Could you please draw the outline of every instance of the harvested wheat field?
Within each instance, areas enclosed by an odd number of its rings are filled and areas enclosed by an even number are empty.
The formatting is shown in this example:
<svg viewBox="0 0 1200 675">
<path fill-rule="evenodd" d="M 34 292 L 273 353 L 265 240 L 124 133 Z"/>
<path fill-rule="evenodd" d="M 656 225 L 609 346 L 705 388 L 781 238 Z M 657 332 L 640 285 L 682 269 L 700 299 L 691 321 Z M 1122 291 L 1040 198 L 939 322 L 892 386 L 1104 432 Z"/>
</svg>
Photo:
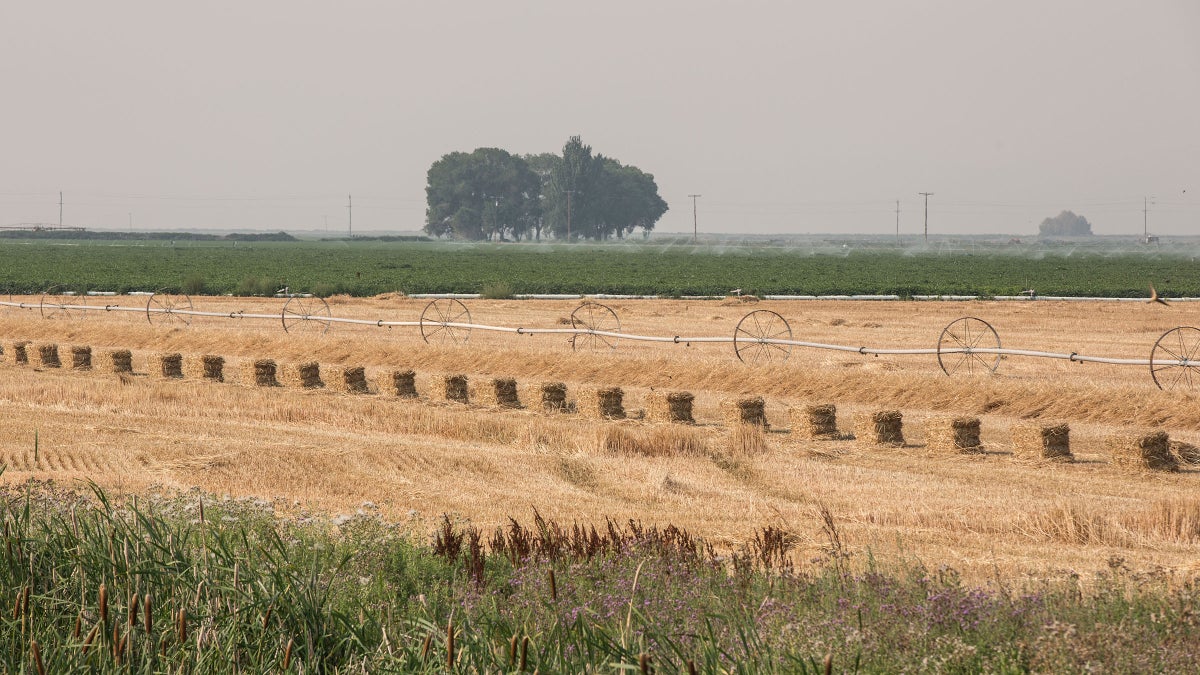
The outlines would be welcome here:
<svg viewBox="0 0 1200 675">
<path fill-rule="evenodd" d="M 678 344 L 621 340 L 614 349 L 574 351 L 566 334 L 532 335 L 472 330 L 467 341 L 425 344 L 417 327 L 332 324 L 327 331 L 284 331 L 278 321 L 198 316 L 190 325 L 153 323 L 137 312 L 94 312 L 45 321 L 36 310 L 0 307 L 0 460 L 8 466 L 1 480 L 90 480 L 123 493 L 196 486 L 217 494 L 250 495 L 336 515 L 373 501 L 387 517 L 429 527 L 445 512 L 489 527 L 536 509 L 555 520 L 601 521 L 605 516 L 682 526 L 727 547 L 767 524 L 785 527 L 800 539 L 800 561 L 825 544 L 817 508 L 827 506 L 839 523 L 843 544 L 854 550 L 948 565 L 971 577 L 1017 578 L 1101 569 L 1117 557 L 1134 567 L 1190 571 L 1200 547 L 1200 473 L 1186 457 L 1174 472 L 1142 470 L 1110 457 L 1111 435 L 1166 432 L 1175 446 L 1200 444 L 1200 396 L 1156 389 L 1146 368 L 1005 357 L 994 375 L 945 376 L 933 355 L 879 356 L 796 348 L 785 363 L 743 365 L 728 343 L 689 343 L 687 337 L 729 336 L 747 311 L 769 308 L 785 317 L 798 341 L 898 349 L 935 347 L 942 328 L 963 315 L 984 318 L 997 329 L 1005 347 L 1126 358 L 1148 358 L 1155 340 L 1171 327 L 1200 324 L 1200 305 L 1097 302 L 761 302 L 730 300 L 607 300 L 628 335 L 681 336 Z M 579 300 L 466 300 L 473 324 L 562 329 Z M 1072 462 L 1031 462 L 1013 453 L 1012 427 L 1032 419 L 1068 424 Z M 374 299 L 331 298 L 332 316 L 378 321 L 416 321 L 429 301 L 385 295 Z M 982 453 L 931 452 L 924 437 L 926 419 L 979 418 Z M 902 412 L 904 446 L 855 441 L 850 420 L 882 410 Z M 303 387 L 287 378 L 264 385 L 244 375 L 263 359 L 283 364 L 318 364 L 325 387 Z M 34 356 L 18 365 L 10 344 L 58 345 L 59 354 L 90 346 L 94 368 L 47 367 Z M 460 374 L 478 387 L 515 379 L 518 400 L 474 397 L 466 404 L 445 398 L 445 377 Z M 790 433 L 789 408 L 835 405 L 838 435 Z M 575 397 L 598 388 L 621 388 L 626 420 L 579 415 Z M 691 393 L 694 424 L 675 424 L 647 414 L 655 392 Z M 279 314 L 281 299 L 193 298 L 197 311 Z M 184 377 L 162 377 L 162 354 L 179 354 L 186 365 L 208 355 L 224 357 L 224 383 L 183 368 Z M 767 426 L 727 425 L 723 401 L 762 396 Z M 546 412 L 539 389 L 545 382 L 565 382 L 568 404 L 562 412 Z M 102 354 L 130 350 L 133 373 L 101 367 Z M 362 367 L 363 388 L 329 386 L 330 376 Z M 393 375 L 412 369 L 418 397 L 398 396 Z"/>
</svg>

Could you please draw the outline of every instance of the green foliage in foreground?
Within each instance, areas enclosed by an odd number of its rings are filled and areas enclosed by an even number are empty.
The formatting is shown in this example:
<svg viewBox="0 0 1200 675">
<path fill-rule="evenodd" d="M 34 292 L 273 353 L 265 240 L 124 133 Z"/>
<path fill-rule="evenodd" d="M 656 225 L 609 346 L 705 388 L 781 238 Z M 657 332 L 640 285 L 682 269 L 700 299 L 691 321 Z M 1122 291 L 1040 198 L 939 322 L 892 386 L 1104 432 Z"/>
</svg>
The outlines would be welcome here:
<svg viewBox="0 0 1200 675">
<path fill-rule="evenodd" d="M 408 293 L 475 293 L 503 287 L 515 294 L 549 293 L 664 295 L 722 295 L 737 287 L 756 295 L 894 294 L 899 295 L 1015 295 L 1032 287 L 1039 295 L 1146 297 L 1152 282 L 1165 297 L 1200 296 L 1200 267 L 1187 254 L 1154 252 L 1120 253 L 1100 248 L 1076 252 L 1070 247 L 1022 250 L 997 246 L 949 252 L 828 247 L 812 250 L 764 246 L 727 248 L 663 243 L 595 245 L 455 244 L 411 242 L 335 242 L 257 243 L 155 242 L 131 243 L 0 241 L 0 291 L 37 295 L 58 284 L 76 292 L 94 290 L 122 292 L 185 288 L 210 294 L 265 294 L 287 285 L 294 291 L 367 296 L 396 291 Z"/>
<path fill-rule="evenodd" d="M 309 517 L 279 518 L 268 504 L 244 500 L 215 500 L 196 493 L 151 496 L 118 505 L 99 492 L 88 498 L 47 485 L 0 486 L 4 539 L 0 552 L 0 668 L 10 673 L 443 672 L 689 672 L 770 673 L 819 672 L 827 657 L 835 672 L 1194 672 L 1200 650 L 1195 589 L 1128 573 L 1116 560 L 1085 596 L 1072 577 L 1022 590 L 965 586 L 951 569 L 929 570 L 917 562 L 887 567 L 843 551 L 832 516 L 823 511 L 829 554 L 798 569 L 787 562 L 788 536 L 769 527 L 727 561 L 679 529 L 610 524 L 599 531 L 563 528 L 535 517 L 535 528 L 513 524 L 491 536 L 445 521 L 432 543 L 369 515 L 332 522 Z"/>
</svg>

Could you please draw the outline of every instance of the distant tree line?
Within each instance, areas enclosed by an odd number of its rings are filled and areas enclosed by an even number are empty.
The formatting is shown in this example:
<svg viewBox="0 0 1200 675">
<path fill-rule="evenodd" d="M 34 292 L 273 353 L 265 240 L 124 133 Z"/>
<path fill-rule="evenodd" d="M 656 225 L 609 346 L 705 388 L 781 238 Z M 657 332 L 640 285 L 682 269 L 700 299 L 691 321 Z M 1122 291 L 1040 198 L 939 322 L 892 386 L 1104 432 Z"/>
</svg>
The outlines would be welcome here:
<svg viewBox="0 0 1200 675">
<path fill-rule="evenodd" d="M 433 163 L 428 172 L 426 232 L 431 236 L 475 240 L 514 240 L 543 238 L 599 240 L 624 237 L 638 229 L 649 233 L 669 207 L 659 195 L 653 175 L 600 154 L 596 154 L 575 135 L 564 145 L 561 156 L 552 153 L 518 156 L 498 148 L 480 148 L 470 153 L 452 152 Z"/>
<path fill-rule="evenodd" d="M 1091 225 L 1087 219 L 1066 209 L 1053 218 L 1045 218 L 1039 226 L 1039 236 L 1092 236 Z"/>
<path fill-rule="evenodd" d="M 244 234 L 232 233 L 223 235 L 189 232 L 139 232 L 72 230 L 10 230 L 0 231 L 0 238 L 11 239 L 93 240 L 134 241 L 140 240 L 197 241 L 243 241 L 247 242 L 270 241 L 298 241 L 295 237 L 285 232 Z"/>
</svg>

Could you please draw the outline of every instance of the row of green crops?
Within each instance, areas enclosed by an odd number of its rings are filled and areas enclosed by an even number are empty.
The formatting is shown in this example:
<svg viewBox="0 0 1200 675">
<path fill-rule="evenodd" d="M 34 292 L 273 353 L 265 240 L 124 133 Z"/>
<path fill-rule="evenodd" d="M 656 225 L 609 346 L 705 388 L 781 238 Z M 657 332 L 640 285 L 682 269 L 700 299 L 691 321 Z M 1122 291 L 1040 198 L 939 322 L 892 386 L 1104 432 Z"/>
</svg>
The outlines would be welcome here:
<svg viewBox="0 0 1200 675">
<path fill-rule="evenodd" d="M 499 289 L 516 294 L 549 293 L 672 295 L 723 295 L 736 287 L 753 294 L 1015 295 L 1031 287 L 1040 295 L 1144 297 L 1152 283 L 1167 297 L 1200 296 L 1200 268 L 1191 257 L 1149 249 L 1138 253 L 1061 250 L 1019 256 L 1002 249 L 911 252 L 881 249 L 795 249 L 765 246 L 720 248 L 703 246 L 450 244 L 413 242 L 125 242 L 0 240 L 0 292 L 34 294 L 58 285 L 74 291 L 151 291 L 164 288 L 196 294 L 264 294 L 288 285 L 293 291 L 368 296 L 387 292 L 422 293 L 476 293 Z"/>
<path fill-rule="evenodd" d="M 965 585 L 951 569 L 930 570 L 915 561 L 890 566 L 842 548 L 833 515 L 822 511 L 828 554 L 799 566 L 789 561 L 790 534 L 768 527 L 727 560 L 682 530 L 608 522 L 597 529 L 563 527 L 535 516 L 532 528 L 514 522 L 490 536 L 445 519 L 436 533 L 412 532 L 368 515 L 331 520 L 311 515 L 281 519 L 268 503 L 197 494 L 149 495 L 126 502 L 34 483 L 1 485 L 0 669 L 9 673 L 333 673 L 416 672 L 511 673 L 644 672 L 764 673 L 853 672 L 1194 672 L 1200 653 L 1197 599 L 1192 587 L 1152 576 L 1131 575 L 1118 560 L 1082 595 L 1077 579 L 1067 576 L 1021 589 Z"/>
</svg>

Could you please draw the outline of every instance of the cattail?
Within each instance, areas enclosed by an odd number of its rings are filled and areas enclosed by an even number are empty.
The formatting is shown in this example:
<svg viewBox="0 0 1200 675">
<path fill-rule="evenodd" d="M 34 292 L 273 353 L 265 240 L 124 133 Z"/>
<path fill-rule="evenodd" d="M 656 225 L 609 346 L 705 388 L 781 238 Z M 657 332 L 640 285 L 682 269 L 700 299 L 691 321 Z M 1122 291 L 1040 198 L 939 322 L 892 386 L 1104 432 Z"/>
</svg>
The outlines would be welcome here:
<svg viewBox="0 0 1200 675">
<path fill-rule="evenodd" d="M 639 656 L 639 670 L 642 675 L 650 675 L 650 656 L 646 653 L 641 653 Z"/>
<path fill-rule="evenodd" d="M 262 622 L 262 626 L 265 631 L 269 623 L 273 610 L 273 605 L 269 605 L 263 617 Z"/>
<path fill-rule="evenodd" d="M 129 607 L 128 625 L 132 628 L 136 625 L 139 612 L 139 597 L 137 593 L 133 593 L 131 597 Z"/>
<path fill-rule="evenodd" d="M 515 633 L 510 640 L 509 657 L 508 666 L 511 671 L 516 662 L 518 643 L 518 637 Z"/>
<path fill-rule="evenodd" d="M 24 589 L 23 594 L 22 612 L 25 614 L 30 614 L 30 604 L 31 588 L 32 584 L 27 584 Z"/>
<path fill-rule="evenodd" d="M 203 501 L 203 497 L 199 497 L 199 516 L 201 523 L 205 523 L 205 518 Z"/>
<path fill-rule="evenodd" d="M 424 640 L 422 644 L 421 654 L 421 658 L 422 662 L 426 661 L 431 644 L 432 638 L 432 634 L 428 634 Z"/>
<path fill-rule="evenodd" d="M 186 641 L 187 637 L 187 627 L 186 623 L 187 617 L 185 608 L 180 608 L 177 617 L 177 631 L 179 642 L 182 643 Z"/>
<path fill-rule="evenodd" d="M 525 672 L 527 664 L 527 659 L 529 642 L 529 638 L 526 634 L 522 639 L 520 655 L 519 672 Z"/>
<path fill-rule="evenodd" d="M 831 675 L 832 671 L 832 663 L 833 657 L 831 651 L 825 655 L 823 666 L 824 664 L 824 675 Z"/>
<path fill-rule="evenodd" d="M 151 594 L 146 594 L 143 600 L 144 626 L 146 634 L 148 635 L 152 634 L 152 618 L 153 616 L 151 602 Z"/>
<path fill-rule="evenodd" d="M 286 670 L 288 669 L 290 665 L 291 657 L 294 646 L 294 639 L 290 639 L 286 646 L 283 661 L 283 669 Z"/>
<path fill-rule="evenodd" d="M 453 620 L 449 619 L 447 627 L 447 636 L 446 640 L 447 656 L 447 671 L 453 670 L 455 658 L 454 629 Z"/>
<path fill-rule="evenodd" d="M 114 625 L 111 638 L 111 652 L 114 659 L 119 663 L 120 661 L 120 653 L 119 649 L 121 640 L 120 629 L 119 625 Z"/>
<path fill-rule="evenodd" d="M 557 590 L 556 579 L 555 574 L 553 569 L 549 569 L 549 579 L 550 589 L 552 601 L 557 601 Z"/>
<path fill-rule="evenodd" d="M 39 675 L 45 675 L 46 671 L 40 651 L 40 646 L 36 640 L 31 642 L 31 650 L 33 655 L 36 668 Z"/>
<path fill-rule="evenodd" d="M 689 659 L 686 663 L 687 667 L 688 675 L 696 675 L 697 673 L 695 664 L 693 660 Z"/>
<path fill-rule="evenodd" d="M 108 622 L 108 600 L 106 584 L 102 583 L 99 588 L 98 595 L 98 600 L 101 622 L 107 626 Z"/>
<path fill-rule="evenodd" d="M 74 624 L 73 631 L 72 635 L 74 639 L 79 639 L 81 632 L 81 625 L 83 613 L 81 609 L 80 615 L 78 615 Z"/>
<path fill-rule="evenodd" d="M 84 641 L 82 649 L 82 654 L 86 656 L 98 632 L 99 624 L 96 624 L 88 633 Z"/>
</svg>

